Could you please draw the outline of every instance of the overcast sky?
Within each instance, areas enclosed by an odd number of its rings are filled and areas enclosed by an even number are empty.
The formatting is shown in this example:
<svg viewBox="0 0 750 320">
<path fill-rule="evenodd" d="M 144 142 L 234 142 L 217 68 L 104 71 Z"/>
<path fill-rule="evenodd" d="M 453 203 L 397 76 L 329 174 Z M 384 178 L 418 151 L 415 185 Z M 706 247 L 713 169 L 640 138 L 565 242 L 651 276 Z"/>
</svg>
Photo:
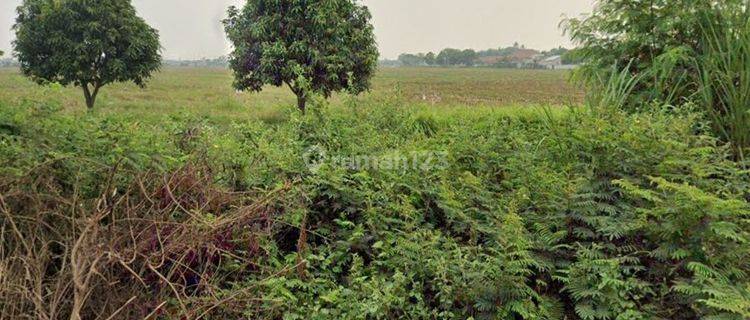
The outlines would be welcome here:
<svg viewBox="0 0 750 320">
<path fill-rule="evenodd" d="M 484 49 L 511 45 L 516 41 L 533 48 L 544 49 L 571 45 L 557 27 L 563 16 L 577 16 L 591 11 L 594 0 L 370 0 L 360 0 L 371 9 L 379 47 L 383 58 L 396 58 L 399 53 L 437 51 L 446 47 Z M 241 5 L 245 0 L 133 0 L 139 14 L 160 32 L 164 57 L 172 59 L 195 59 L 203 57 L 214 57 L 225 54 L 229 51 L 220 21 L 225 16 L 226 8 L 231 4 Z M 22 0 L 0 0 L 0 49 L 8 53 L 11 47 L 12 35 L 11 29 L 15 15 L 15 9 Z"/>
</svg>

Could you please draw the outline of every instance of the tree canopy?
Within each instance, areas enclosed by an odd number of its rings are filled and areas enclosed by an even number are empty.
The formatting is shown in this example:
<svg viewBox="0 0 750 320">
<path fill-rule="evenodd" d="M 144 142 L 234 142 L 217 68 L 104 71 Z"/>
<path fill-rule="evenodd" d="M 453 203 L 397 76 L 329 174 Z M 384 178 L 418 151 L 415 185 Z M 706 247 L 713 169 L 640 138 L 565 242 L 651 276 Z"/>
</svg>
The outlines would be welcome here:
<svg viewBox="0 0 750 320">
<path fill-rule="evenodd" d="M 473 66 L 477 58 L 477 54 L 474 50 L 470 49 L 460 50 L 458 49 L 448 48 L 443 50 L 437 55 L 436 60 L 439 64 L 444 65 L 449 65 L 453 66 L 458 65 L 469 66 Z"/>
<path fill-rule="evenodd" d="M 18 15 L 14 28 L 16 35 L 14 46 L 23 73 L 39 84 L 54 82 L 64 85 L 73 85 L 82 87 L 88 109 L 93 108 L 100 88 L 110 83 L 132 81 L 140 86 L 144 86 L 151 73 L 159 68 L 161 61 L 158 32 L 138 16 L 130 0 L 26 0 L 17 8 Z"/>
<path fill-rule="evenodd" d="M 234 48 L 230 58 L 230 64 L 235 76 L 234 86 L 240 90 L 261 91 L 264 85 L 282 86 L 286 84 L 298 98 L 298 108 L 304 112 L 307 100 L 312 92 L 328 97 L 334 92 L 345 90 L 356 95 L 368 89 L 377 64 L 378 55 L 369 9 L 351 0 L 249 0 L 241 10 L 233 6 L 228 9 L 228 18 L 224 21 L 226 33 Z"/>
</svg>

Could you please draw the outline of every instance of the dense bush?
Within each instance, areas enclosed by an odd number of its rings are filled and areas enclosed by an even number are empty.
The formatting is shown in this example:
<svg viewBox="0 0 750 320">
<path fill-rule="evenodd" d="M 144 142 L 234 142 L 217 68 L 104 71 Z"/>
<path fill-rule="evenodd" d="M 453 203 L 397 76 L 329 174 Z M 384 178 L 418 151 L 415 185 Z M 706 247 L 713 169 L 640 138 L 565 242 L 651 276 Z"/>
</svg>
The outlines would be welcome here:
<svg viewBox="0 0 750 320">
<path fill-rule="evenodd" d="M 611 89 L 612 77 L 629 75 L 630 89 L 617 106 L 631 112 L 668 104 L 676 106 L 696 105 L 701 107 L 713 126 L 716 135 L 733 145 L 736 158 L 743 162 L 750 146 L 750 135 L 747 129 L 750 124 L 750 76 L 750 62 L 747 58 L 750 47 L 750 7 L 747 0 L 706 1 L 702 0 L 661 0 L 641 1 L 599 0 L 593 13 L 585 18 L 567 19 L 563 24 L 573 41 L 581 47 L 574 52 L 584 63 L 582 68 L 576 70 L 574 78 L 591 88 L 590 92 L 599 93 Z"/>
<path fill-rule="evenodd" d="M 440 114 L 400 107 L 397 101 L 380 101 L 378 106 L 360 106 L 344 112 L 320 108 L 304 117 L 291 113 L 289 122 L 272 125 L 259 122 L 236 123 L 227 129 L 189 117 L 152 124 L 122 117 L 88 115 L 75 120 L 37 102 L 0 108 L 0 203 L 3 244 L 0 253 L 0 312 L 15 317 L 59 319 L 78 313 L 83 318 L 139 318 L 156 314 L 162 318 L 367 319 L 415 318 L 420 319 L 745 319 L 750 317 L 750 217 L 748 173 L 727 159 L 730 151 L 704 132 L 711 130 L 694 114 L 655 111 L 647 114 L 601 113 L 578 109 L 512 115 L 487 111 Z M 324 161 L 312 171 L 304 162 L 310 150 L 324 150 L 329 159 L 338 156 L 400 156 L 435 152 L 431 167 L 360 168 Z"/>
</svg>

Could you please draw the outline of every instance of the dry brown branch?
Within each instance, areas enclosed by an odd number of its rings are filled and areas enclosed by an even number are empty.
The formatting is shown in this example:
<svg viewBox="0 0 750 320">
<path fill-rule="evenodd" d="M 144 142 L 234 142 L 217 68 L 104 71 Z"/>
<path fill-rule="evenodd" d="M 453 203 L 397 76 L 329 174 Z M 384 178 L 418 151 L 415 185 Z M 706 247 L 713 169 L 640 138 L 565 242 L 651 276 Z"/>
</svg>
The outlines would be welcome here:
<svg viewBox="0 0 750 320">
<path fill-rule="evenodd" d="M 230 312 L 230 306 L 262 303 L 262 297 L 254 297 L 249 287 L 229 292 L 220 286 L 226 279 L 243 277 L 243 273 L 261 269 L 253 262 L 254 256 L 265 254 L 257 244 L 257 233 L 271 233 L 270 225 L 279 220 L 270 210 L 291 187 L 290 183 L 279 189 L 265 193 L 233 192 L 217 187 L 207 167 L 188 166 L 165 175 L 146 172 L 131 178 L 132 184 L 123 186 L 115 182 L 133 173 L 123 172 L 120 163 L 104 171 L 99 196 L 89 199 L 75 186 L 68 191 L 51 178 L 49 170 L 57 161 L 50 161 L 36 167 L 27 175 L 12 181 L 0 181 L 0 238 L 3 244 L 0 250 L 0 319 L 144 319 L 166 316 L 170 318 L 205 318 L 214 312 Z M 221 269 L 226 260 L 240 261 L 246 270 L 229 272 Z M 243 243 L 245 255 L 235 252 L 236 243 Z"/>
</svg>

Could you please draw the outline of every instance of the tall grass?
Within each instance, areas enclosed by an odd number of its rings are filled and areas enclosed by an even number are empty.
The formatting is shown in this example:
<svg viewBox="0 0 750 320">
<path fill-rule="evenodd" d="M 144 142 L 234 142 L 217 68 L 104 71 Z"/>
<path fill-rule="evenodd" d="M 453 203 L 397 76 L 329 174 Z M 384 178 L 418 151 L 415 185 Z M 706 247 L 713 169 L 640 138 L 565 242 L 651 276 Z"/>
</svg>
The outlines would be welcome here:
<svg viewBox="0 0 750 320">
<path fill-rule="evenodd" d="M 708 119 L 716 136 L 731 145 L 737 160 L 745 166 L 750 147 L 750 11 L 747 6 L 742 11 L 716 6 L 697 13 L 700 33 L 697 40 L 701 44 L 697 50 L 684 47 L 676 47 L 655 58 L 655 62 L 653 66 L 639 73 L 633 73 L 632 63 L 624 66 L 616 65 L 608 69 L 584 68 L 575 74 L 573 79 L 588 87 L 587 104 L 595 108 L 618 109 L 636 112 L 650 104 L 674 105 L 692 103 L 702 108 Z M 664 94 L 656 100 L 642 89 L 648 86 Z"/>
<path fill-rule="evenodd" d="M 609 108 L 622 109 L 627 107 L 630 98 L 637 85 L 641 82 L 643 75 L 634 75 L 630 73 L 630 64 L 622 68 L 616 65 L 606 72 L 600 72 L 593 75 L 593 85 L 596 90 L 590 90 L 587 95 L 587 103 L 590 107 L 601 108 Z"/>
<path fill-rule="evenodd" d="M 750 147 L 750 12 L 746 8 L 744 12 L 729 12 L 720 10 L 712 14 L 706 14 L 703 23 L 703 32 L 702 37 L 705 52 L 696 59 L 699 76 L 697 80 L 699 87 L 699 101 L 712 121 L 715 132 L 726 141 L 732 144 L 739 159 L 744 163 Z"/>
</svg>

